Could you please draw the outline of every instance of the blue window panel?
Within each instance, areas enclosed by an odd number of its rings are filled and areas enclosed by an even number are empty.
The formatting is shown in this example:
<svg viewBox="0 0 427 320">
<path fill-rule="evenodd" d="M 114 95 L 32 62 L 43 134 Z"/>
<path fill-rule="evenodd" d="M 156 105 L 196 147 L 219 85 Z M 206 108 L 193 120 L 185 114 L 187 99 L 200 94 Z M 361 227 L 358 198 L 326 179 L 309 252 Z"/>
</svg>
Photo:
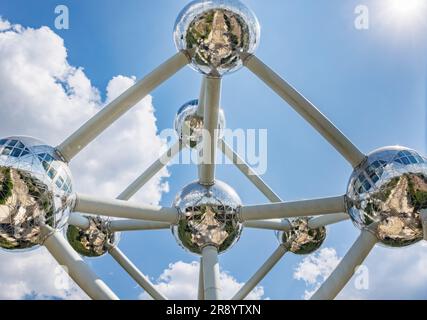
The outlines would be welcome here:
<svg viewBox="0 0 427 320">
<path fill-rule="evenodd" d="M 56 181 L 56 184 L 58 188 L 61 188 L 64 183 L 64 180 L 60 175 Z"/>
<path fill-rule="evenodd" d="M 8 146 L 12 146 L 11 147 L 15 146 L 18 142 L 17 140 L 11 140 L 8 144 Z"/>
<path fill-rule="evenodd" d="M 369 191 L 371 189 L 371 185 L 368 181 L 364 181 L 366 182 L 363 184 L 364 189 L 367 191 Z"/>
<path fill-rule="evenodd" d="M 19 158 L 22 152 L 22 150 L 20 149 L 15 148 L 15 150 L 14 148 L 10 154 L 10 156 L 18 158 L 18 156 Z"/>
<path fill-rule="evenodd" d="M 414 156 L 409 156 L 409 159 L 412 164 L 417 164 L 417 161 Z"/>
<path fill-rule="evenodd" d="M 375 183 L 379 181 L 380 179 L 380 177 L 379 176 L 375 174 L 372 178 L 372 181 Z"/>
<path fill-rule="evenodd" d="M 53 180 L 57 173 L 57 171 L 53 168 L 52 168 L 47 172 L 49 173 L 47 173 L 49 177 Z"/>
<path fill-rule="evenodd" d="M 405 158 L 402 158 L 403 163 L 406 165 L 410 164 L 410 162 L 408 158 L 404 157 Z"/>
<path fill-rule="evenodd" d="M 6 144 L 8 140 L 9 139 L 1 139 L 0 142 L 0 146 L 2 146 Z"/>
</svg>

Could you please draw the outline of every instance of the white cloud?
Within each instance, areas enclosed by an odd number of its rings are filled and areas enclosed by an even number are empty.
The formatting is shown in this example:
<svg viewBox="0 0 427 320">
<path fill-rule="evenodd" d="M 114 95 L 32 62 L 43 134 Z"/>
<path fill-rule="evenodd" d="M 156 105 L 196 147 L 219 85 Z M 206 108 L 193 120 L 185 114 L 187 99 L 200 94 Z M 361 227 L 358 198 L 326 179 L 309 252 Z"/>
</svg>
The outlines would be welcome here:
<svg viewBox="0 0 427 320">
<path fill-rule="evenodd" d="M 52 145 L 58 144 L 102 108 L 105 103 L 101 99 L 98 89 L 92 86 L 83 69 L 69 65 L 63 39 L 46 26 L 36 29 L 13 25 L 0 17 L 0 136 L 21 135 L 30 135 L 41 139 Z M 134 179 L 157 158 L 164 143 L 158 136 L 152 99 L 149 95 L 131 111 L 84 150 L 71 164 L 76 191 L 108 197 L 115 197 Z M 53 271 L 54 264 L 44 250 L 22 256 L 0 255 L 1 266 L 8 269 L 7 279 L 0 272 L 0 292 L 11 292 L 12 298 L 21 298 L 35 291 L 38 298 L 52 295 L 53 289 L 46 285 L 47 278 Z M 160 174 L 150 181 L 136 197 L 136 200 L 147 203 L 158 204 L 163 192 L 168 192 L 168 185 L 162 180 L 169 175 L 165 168 Z M 134 83 L 136 79 L 118 75 L 110 81 L 107 88 L 107 101 L 111 101 Z M 33 278 L 35 264 L 30 263 L 32 255 L 37 262 L 37 267 L 47 275 L 45 280 Z"/>
<path fill-rule="evenodd" d="M 308 288 L 304 294 L 304 299 L 309 299 L 320 286 L 320 285 L 331 273 L 338 264 L 340 260 L 337 255 L 335 249 L 329 248 L 325 248 L 312 255 L 307 257 L 299 264 L 295 270 L 294 275 L 295 280 L 303 280 L 306 284 Z"/>
<path fill-rule="evenodd" d="M 166 269 L 155 283 L 155 287 L 169 299 L 178 300 L 193 300 L 197 299 L 199 275 L 199 263 L 197 262 L 188 263 L 180 262 L 169 265 L 168 269 Z M 237 282 L 237 280 L 227 273 L 222 271 L 220 274 L 221 292 L 221 298 L 225 299 L 229 299 L 245 284 Z M 264 291 L 263 287 L 257 286 L 248 297 L 249 300 L 258 300 L 262 299 L 264 295 Z M 140 295 L 140 299 L 149 299 L 149 296 L 145 293 Z"/>
<path fill-rule="evenodd" d="M 39 250 L 29 253 L 21 253 L 20 255 L 10 254 L 3 254 L 0 258 L 3 262 L 0 265 L 0 300 L 13 300 L 26 298 L 37 299 L 87 299 L 87 295 L 80 290 L 68 277 L 52 257 L 48 254 L 46 249 L 40 248 Z"/>
<path fill-rule="evenodd" d="M 0 18 L 0 31 L 2 31 L 7 30 L 11 28 L 11 24 L 7 21 L 2 19 L 1 15 Z"/>
<path fill-rule="evenodd" d="M 369 286 L 367 290 L 357 290 L 355 286 L 355 278 L 352 279 L 343 291 L 338 297 L 338 299 L 420 299 L 424 300 L 427 299 L 427 251 L 424 242 L 410 247 L 398 249 L 393 249 L 376 246 L 374 250 L 363 264 L 367 267 L 369 279 Z"/>
<path fill-rule="evenodd" d="M 363 264 L 366 268 L 368 274 L 359 274 L 353 277 L 336 299 L 427 299 L 427 252 L 425 242 L 419 244 L 408 248 L 393 249 L 376 246 Z M 340 260 L 335 250 L 326 248 L 311 256 L 304 259 L 296 268 L 294 274 L 295 279 L 304 281 L 307 287 L 304 294 L 304 299 L 309 299 L 312 295 L 328 277 Z M 368 281 L 368 289 L 356 289 L 356 277 L 366 277 L 365 281 Z"/>
</svg>

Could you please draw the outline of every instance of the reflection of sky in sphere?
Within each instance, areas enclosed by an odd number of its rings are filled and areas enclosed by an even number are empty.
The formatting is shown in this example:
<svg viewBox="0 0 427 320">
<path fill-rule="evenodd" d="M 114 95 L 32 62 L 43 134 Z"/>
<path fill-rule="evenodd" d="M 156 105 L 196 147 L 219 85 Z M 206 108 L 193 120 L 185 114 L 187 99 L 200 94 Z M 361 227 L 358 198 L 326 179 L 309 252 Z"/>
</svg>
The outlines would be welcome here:
<svg viewBox="0 0 427 320">
<path fill-rule="evenodd" d="M 238 219 L 238 209 L 241 205 L 241 201 L 239 197 L 233 189 L 221 181 L 217 181 L 215 185 L 211 186 L 202 186 L 198 182 L 192 183 L 185 187 L 175 199 L 173 206 L 178 208 L 182 216 L 178 224 L 172 227 L 172 231 L 178 243 L 184 248 L 193 253 L 200 254 L 203 248 L 208 245 L 215 246 L 218 250 L 221 253 L 231 248 L 239 239 L 242 229 L 242 225 Z"/>
<path fill-rule="evenodd" d="M 66 224 L 73 201 L 71 176 L 68 166 L 62 159 L 55 149 L 36 139 L 28 137 L 11 137 L 0 140 L 0 247 L 11 250 L 32 248 L 41 242 L 40 235 L 40 226 L 45 224 L 55 229 L 61 229 Z"/>
<path fill-rule="evenodd" d="M 275 233 L 279 241 L 279 243 L 287 246 L 289 251 L 295 254 L 300 255 L 306 255 L 310 254 L 314 252 L 321 247 L 324 242 L 326 238 L 326 228 L 322 227 L 317 229 L 310 229 L 308 223 L 311 218 L 296 218 L 292 219 L 289 219 L 291 226 L 290 231 L 279 231 Z"/>
<path fill-rule="evenodd" d="M 414 151 L 406 148 L 398 147 L 391 147 L 378 150 L 370 154 L 365 162 L 354 171 L 349 183 L 347 195 L 347 205 L 350 216 L 360 229 L 373 225 L 373 231 L 381 242 L 386 245 L 396 247 L 409 245 L 422 239 L 422 228 L 420 220 L 420 211 L 427 208 L 427 160 Z"/>
<path fill-rule="evenodd" d="M 194 69 L 204 74 L 214 76 L 220 76 L 237 70 L 243 65 L 239 53 L 254 53 L 259 44 L 260 34 L 260 27 L 257 19 L 253 12 L 247 8 L 241 1 L 229 0 L 216 1 L 210 0 L 206 1 L 194 1 L 187 5 L 181 12 L 176 21 L 174 36 L 176 46 L 178 50 L 195 49 L 192 59 L 192 65 Z"/>
<path fill-rule="evenodd" d="M 108 245 L 117 246 L 120 239 L 120 233 L 114 233 L 109 230 L 109 224 L 112 219 L 100 218 L 102 217 L 85 216 L 85 218 L 89 220 L 89 229 L 83 230 L 78 227 L 70 225 L 67 227 L 66 238 L 75 251 L 86 257 L 100 257 L 104 255 L 108 252 Z"/>
</svg>

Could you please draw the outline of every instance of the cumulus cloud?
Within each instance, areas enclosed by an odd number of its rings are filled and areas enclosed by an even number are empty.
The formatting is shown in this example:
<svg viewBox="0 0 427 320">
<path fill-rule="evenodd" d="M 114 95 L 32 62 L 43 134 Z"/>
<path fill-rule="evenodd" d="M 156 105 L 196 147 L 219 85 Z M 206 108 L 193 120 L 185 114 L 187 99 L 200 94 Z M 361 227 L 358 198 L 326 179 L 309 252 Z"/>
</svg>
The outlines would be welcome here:
<svg viewBox="0 0 427 320">
<path fill-rule="evenodd" d="M 193 300 L 197 299 L 199 272 L 199 268 L 200 264 L 197 262 L 188 263 L 178 262 L 177 263 L 171 264 L 169 266 L 160 276 L 155 282 L 155 287 L 167 297 L 174 300 Z M 229 274 L 223 271 L 220 274 L 221 289 L 222 299 L 230 299 L 244 284 L 239 282 Z M 249 300 L 258 300 L 262 299 L 264 295 L 264 288 L 259 286 L 252 291 L 248 297 Z M 140 299 L 149 299 L 149 296 L 145 293 L 140 295 Z"/>
<path fill-rule="evenodd" d="M 337 255 L 336 249 L 329 248 L 325 248 L 312 255 L 305 258 L 296 268 L 293 276 L 297 280 L 303 280 L 308 288 L 304 293 L 304 299 L 309 299 L 331 273 L 338 264 L 340 260 Z"/>
<path fill-rule="evenodd" d="M 63 39 L 47 27 L 35 29 L 12 24 L 0 17 L 0 117 L 1 121 L 0 136 L 21 135 L 35 136 L 52 145 L 57 145 L 110 101 L 134 84 L 135 79 L 131 77 L 119 76 L 113 78 L 106 89 L 107 101 L 102 101 L 99 90 L 93 86 L 82 68 L 71 66 L 67 60 L 67 51 Z M 152 97 L 148 96 L 117 123 L 109 129 L 73 160 L 71 167 L 74 177 L 76 190 L 85 193 L 95 193 L 100 196 L 115 197 L 156 158 L 166 142 L 158 137 Z M 29 261 L 37 261 L 38 268 L 48 276 L 52 274 L 55 265 L 43 250 L 23 257 L 0 254 L 0 260 L 8 259 L 8 264 L 0 264 L 8 269 L 8 279 L 4 279 L 4 273 L 0 273 L 0 293 L 11 291 L 11 298 L 23 298 L 36 292 L 36 297 L 40 298 L 57 294 L 46 279 L 34 278 L 34 264 Z M 164 179 L 169 172 L 165 169 L 141 190 L 136 199 L 144 203 L 158 204 L 163 193 L 168 191 L 168 186 Z M 79 296 L 72 294 L 58 296 L 71 298 Z M 13 287 L 13 281 L 18 284 Z M 20 268 L 11 267 L 16 265 Z"/>
<path fill-rule="evenodd" d="M 413 299 L 427 300 L 427 249 L 425 243 L 421 243 L 411 247 L 399 249 L 393 249 L 377 246 L 365 262 L 368 285 L 365 290 L 357 290 L 355 278 L 352 279 L 343 291 L 338 297 L 338 299 Z"/>
<path fill-rule="evenodd" d="M 362 268 L 349 282 L 342 292 L 338 295 L 337 299 L 356 300 L 383 299 L 427 299 L 427 252 L 425 243 L 421 243 L 412 247 L 395 250 L 378 246 L 375 247 L 364 263 Z M 296 268 L 294 274 L 294 279 L 304 281 L 307 288 L 304 293 L 304 298 L 309 299 L 312 295 L 329 276 L 341 259 L 338 256 L 335 250 L 330 248 L 325 248 L 312 256 L 305 258 Z M 357 286 L 360 282 L 357 278 L 363 277 L 363 286 Z"/>
<path fill-rule="evenodd" d="M 9 254 L 2 254 L 1 259 L 8 262 L 0 264 L 0 300 L 13 300 L 26 298 L 29 299 L 87 299 L 87 295 L 71 281 L 64 271 L 48 253 L 46 249 L 42 248 L 35 252 L 29 253 L 23 253 L 19 255 Z"/>
</svg>

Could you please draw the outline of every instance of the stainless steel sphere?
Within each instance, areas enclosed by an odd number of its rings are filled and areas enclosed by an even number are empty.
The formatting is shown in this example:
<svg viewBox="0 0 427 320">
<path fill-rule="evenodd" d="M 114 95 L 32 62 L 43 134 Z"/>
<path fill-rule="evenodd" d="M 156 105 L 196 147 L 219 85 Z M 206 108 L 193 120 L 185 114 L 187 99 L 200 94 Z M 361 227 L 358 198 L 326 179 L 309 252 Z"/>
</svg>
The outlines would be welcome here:
<svg viewBox="0 0 427 320">
<path fill-rule="evenodd" d="M 74 205 L 75 197 L 73 191 L 71 174 L 67 164 L 54 148 L 38 140 L 28 137 L 11 137 L 0 140 L 0 247 L 7 250 L 20 250 L 33 248 L 43 243 L 44 239 L 41 230 L 41 226 L 46 225 L 56 230 L 61 230 L 67 222 L 69 214 Z"/>
<path fill-rule="evenodd" d="M 240 1 L 234 0 L 197 0 L 190 3 L 182 10 L 176 21 L 174 35 L 175 43 L 178 50 L 194 49 L 195 51 L 192 57 L 192 67 L 203 74 L 216 77 L 238 70 L 243 64 L 240 54 L 245 53 L 251 54 L 255 52 L 258 46 L 260 38 L 260 25 L 254 13 Z"/>
<path fill-rule="evenodd" d="M 183 189 L 177 196 L 173 205 L 179 209 L 181 216 L 179 223 L 172 227 L 172 231 L 178 243 L 184 248 L 196 254 L 201 254 L 203 248 L 210 245 L 215 246 L 218 250 L 221 253 L 231 248 L 239 239 L 242 231 L 242 225 L 238 218 L 238 211 L 241 206 L 241 200 L 235 191 L 230 186 L 218 180 L 213 186 L 204 186 L 196 182 L 190 184 Z"/>
<path fill-rule="evenodd" d="M 89 228 L 85 230 L 81 229 L 78 227 L 69 225 L 67 229 L 66 236 L 68 241 L 75 251 L 86 257 L 100 257 L 107 253 L 109 244 L 114 246 L 118 244 L 119 240 L 119 233 L 114 233 L 109 230 L 109 225 L 110 219 L 105 219 L 100 217 L 86 216 L 89 221 Z"/>
<path fill-rule="evenodd" d="M 178 136 L 188 147 L 194 148 L 201 142 L 203 134 L 204 124 L 204 120 L 203 115 L 198 115 L 198 100 L 192 100 L 183 105 L 179 110 L 176 116 L 174 126 Z M 218 134 L 219 138 L 222 138 L 224 134 L 224 129 L 226 124 L 224 112 L 221 108 L 219 114 L 218 130 Z"/>
<path fill-rule="evenodd" d="M 427 208 L 427 160 L 415 151 L 401 147 L 388 147 L 373 151 L 359 167 L 355 169 L 349 181 L 346 201 L 348 212 L 356 226 L 361 229 L 367 229 L 374 233 L 380 242 L 386 246 L 395 247 L 407 246 L 422 240 L 423 232 L 420 217 L 420 211 Z"/>
<path fill-rule="evenodd" d="M 286 232 L 284 231 L 277 232 L 276 234 L 280 243 L 288 246 L 290 248 L 288 250 L 293 253 L 299 255 L 305 255 L 313 253 L 321 247 L 323 243 L 326 238 L 326 228 L 322 227 L 317 229 L 309 229 L 308 223 L 311 218 L 299 218 L 290 220 L 291 227 L 289 231 Z"/>
</svg>

